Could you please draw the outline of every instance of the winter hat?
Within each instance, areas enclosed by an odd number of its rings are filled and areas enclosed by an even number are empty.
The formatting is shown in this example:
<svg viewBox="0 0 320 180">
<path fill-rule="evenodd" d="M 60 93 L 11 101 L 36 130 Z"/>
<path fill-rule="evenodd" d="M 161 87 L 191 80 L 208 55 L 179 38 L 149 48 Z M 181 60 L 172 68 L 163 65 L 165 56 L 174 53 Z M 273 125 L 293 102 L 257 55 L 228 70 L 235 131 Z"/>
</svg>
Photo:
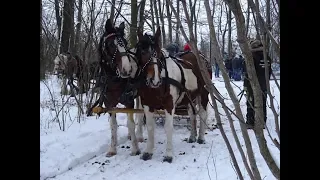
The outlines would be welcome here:
<svg viewBox="0 0 320 180">
<path fill-rule="evenodd" d="M 191 51 L 191 49 L 189 45 L 190 44 L 186 44 L 184 47 L 184 51 Z"/>
<path fill-rule="evenodd" d="M 256 39 L 257 40 L 254 40 L 250 41 L 250 45 L 251 49 L 257 48 L 262 46 L 262 45 L 261 41 Z"/>
</svg>

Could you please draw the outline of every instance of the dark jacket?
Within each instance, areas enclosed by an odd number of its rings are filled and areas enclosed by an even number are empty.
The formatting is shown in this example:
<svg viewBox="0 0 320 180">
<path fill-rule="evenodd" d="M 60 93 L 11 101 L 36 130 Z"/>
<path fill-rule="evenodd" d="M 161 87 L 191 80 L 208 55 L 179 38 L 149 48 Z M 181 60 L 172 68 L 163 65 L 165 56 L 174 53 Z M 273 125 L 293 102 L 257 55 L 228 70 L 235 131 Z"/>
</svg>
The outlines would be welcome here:
<svg viewBox="0 0 320 180">
<path fill-rule="evenodd" d="M 225 62 L 225 66 L 227 70 L 232 70 L 232 60 L 228 58 Z"/>
<path fill-rule="evenodd" d="M 265 69 L 265 65 L 263 56 L 263 52 L 262 50 L 260 51 L 252 52 L 253 60 L 254 60 L 254 64 L 258 79 L 260 86 L 263 91 L 266 91 L 267 89 L 266 82 Z M 247 71 L 245 74 L 244 87 L 249 87 L 251 88 L 248 78 L 248 76 Z M 269 56 L 267 56 L 269 72 L 269 80 L 270 78 L 272 69 L 271 68 L 271 60 Z"/>
<path fill-rule="evenodd" d="M 232 68 L 235 69 L 241 69 L 242 68 L 241 59 L 236 57 L 232 60 Z"/>
</svg>

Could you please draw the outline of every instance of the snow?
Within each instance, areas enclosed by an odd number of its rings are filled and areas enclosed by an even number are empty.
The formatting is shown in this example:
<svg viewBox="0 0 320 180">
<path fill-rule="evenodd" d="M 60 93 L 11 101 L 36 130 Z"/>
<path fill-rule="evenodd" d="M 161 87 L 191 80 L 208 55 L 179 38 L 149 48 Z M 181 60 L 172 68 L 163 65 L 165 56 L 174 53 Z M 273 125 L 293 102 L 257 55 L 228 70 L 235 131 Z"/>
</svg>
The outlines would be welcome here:
<svg viewBox="0 0 320 180">
<path fill-rule="evenodd" d="M 162 162 L 163 157 L 166 145 L 166 135 L 162 126 L 157 126 L 155 132 L 155 150 L 152 159 L 148 161 L 141 160 L 139 156 L 130 156 L 130 149 L 131 143 L 127 138 L 128 131 L 126 125 L 126 115 L 121 113 L 117 114 L 118 127 L 118 140 L 117 155 L 110 158 L 105 157 L 110 141 L 111 134 L 109 126 L 108 115 L 102 115 L 98 118 L 94 116 L 90 117 L 82 116 L 78 117 L 78 111 L 74 98 L 70 98 L 63 111 L 65 114 L 65 131 L 60 130 L 58 123 L 53 121 L 56 116 L 52 99 L 56 99 L 55 100 L 57 112 L 66 100 L 68 96 L 62 97 L 59 92 L 60 88 L 56 77 L 50 77 L 44 82 L 40 82 L 40 180 L 48 179 L 61 180 L 70 180 L 74 179 L 85 180 L 92 180 L 111 179 L 124 180 L 129 178 L 131 180 L 138 179 L 153 180 L 157 179 L 206 180 L 212 179 L 227 180 L 233 180 L 237 179 L 237 175 L 234 169 L 229 153 L 218 129 L 208 130 L 205 136 L 206 144 L 187 143 L 183 140 L 189 136 L 189 130 L 185 127 L 175 126 L 173 137 L 174 147 L 174 158 L 171 164 Z M 260 154 L 258 145 L 256 139 L 252 130 L 248 130 L 258 167 L 262 177 L 266 180 L 275 180 L 263 158 Z M 218 102 L 223 124 L 223 125 L 236 157 L 243 175 L 245 179 L 250 179 L 245 169 L 239 152 L 234 141 L 230 128 L 229 123 L 225 116 L 220 104 Z M 264 131 L 268 146 L 279 167 L 280 165 L 280 152 L 273 144 L 265 129 Z M 232 110 L 234 108 L 224 86 L 224 82 L 220 82 L 219 78 L 213 80 L 217 88 L 222 95 L 227 98 L 226 103 Z M 268 117 L 267 126 L 270 131 L 273 138 L 276 138 L 274 119 L 271 109 L 268 109 Z M 272 92 L 275 95 L 277 111 L 280 111 L 280 93 L 275 84 L 274 81 L 270 81 Z M 239 121 L 235 119 L 234 124 L 241 143 L 246 154 L 245 147 L 240 129 Z M 237 95 L 241 92 L 243 81 L 232 84 Z M 209 107 L 208 123 L 210 127 L 213 122 L 214 116 L 213 108 Z M 242 97 L 240 104 L 244 114 L 246 113 L 245 97 Z M 138 144 L 142 152 L 146 147 L 146 141 Z M 144 138 L 147 138 L 146 126 L 144 128 Z M 62 120 L 62 112 L 59 116 L 60 123 Z M 51 99 L 48 87 L 53 95 Z"/>
</svg>

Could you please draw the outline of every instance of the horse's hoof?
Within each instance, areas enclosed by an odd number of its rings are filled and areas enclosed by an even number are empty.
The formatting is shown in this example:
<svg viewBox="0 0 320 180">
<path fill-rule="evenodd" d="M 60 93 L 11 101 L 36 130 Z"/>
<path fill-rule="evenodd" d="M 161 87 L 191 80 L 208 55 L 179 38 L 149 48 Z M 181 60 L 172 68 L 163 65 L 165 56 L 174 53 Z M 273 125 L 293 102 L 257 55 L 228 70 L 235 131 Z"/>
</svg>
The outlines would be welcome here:
<svg viewBox="0 0 320 180">
<path fill-rule="evenodd" d="M 205 144 L 205 140 L 199 139 L 197 141 L 198 144 Z"/>
<path fill-rule="evenodd" d="M 163 162 L 165 162 L 172 163 L 173 157 L 169 156 L 165 156 L 163 160 Z"/>
<path fill-rule="evenodd" d="M 111 157 L 117 154 L 116 152 L 111 152 L 113 151 L 109 152 L 106 154 L 106 157 Z"/>
<path fill-rule="evenodd" d="M 189 138 L 187 142 L 189 143 L 193 143 L 197 141 L 196 140 L 195 138 Z"/>
<path fill-rule="evenodd" d="M 142 153 L 140 152 L 142 151 L 138 150 L 135 152 L 131 152 L 131 154 L 129 155 L 133 156 L 140 155 Z"/>
<path fill-rule="evenodd" d="M 137 142 L 144 142 L 144 139 L 142 138 L 137 138 Z"/>
<path fill-rule="evenodd" d="M 146 161 L 147 160 L 153 159 L 152 158 L 152 156 L 153 154 L 145 152 L 145 154 L 144 152 L 141 158 Z"/>
</svg>

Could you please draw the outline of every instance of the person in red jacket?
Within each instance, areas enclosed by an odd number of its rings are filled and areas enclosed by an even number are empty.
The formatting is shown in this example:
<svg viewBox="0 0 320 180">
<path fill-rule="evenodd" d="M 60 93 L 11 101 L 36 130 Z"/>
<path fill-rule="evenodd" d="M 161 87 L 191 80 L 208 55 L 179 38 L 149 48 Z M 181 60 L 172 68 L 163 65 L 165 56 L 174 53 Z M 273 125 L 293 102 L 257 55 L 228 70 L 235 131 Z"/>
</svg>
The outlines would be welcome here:
<svg viewBox="0 0 320 180">
<path fill-rule="evenodd" d="M 186 45 L 185 43 L 184 50 L 185 51 L 191 51 L 191 49 L 188 43 Z"/>
</svg>

